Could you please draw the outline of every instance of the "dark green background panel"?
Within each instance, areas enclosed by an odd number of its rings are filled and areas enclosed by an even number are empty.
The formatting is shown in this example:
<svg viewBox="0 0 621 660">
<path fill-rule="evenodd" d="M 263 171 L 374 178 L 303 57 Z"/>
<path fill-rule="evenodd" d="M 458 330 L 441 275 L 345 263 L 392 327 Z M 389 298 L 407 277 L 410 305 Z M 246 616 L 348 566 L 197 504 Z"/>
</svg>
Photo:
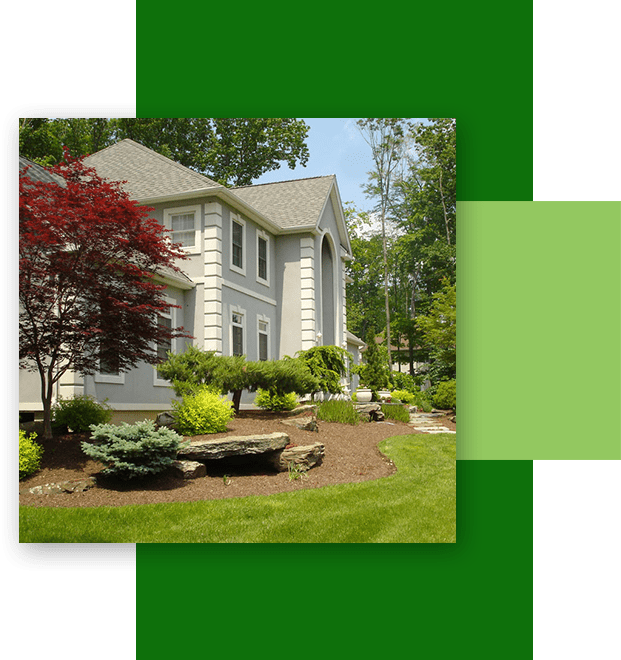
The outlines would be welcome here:
<svg viewBox="0 0 621 660">
<path fill-rule="evenodd" d="M 398 653 L 424 658 L 452 658 L 467 654 L 482 660 L 523 660 L 530 657 L 532 646 L 532 461 L 459 461 L 458 466 L 458 544 L 263 545 L 137 544 L 137 660 L 180 655 L 244 657 L 266 651 L 277 656 L 315 657 L 320 653 L 332 656 L 369 657 Z"/>
<path fill-rule="evenodd" d="M 388 6 L 340 5 L 326 2 L 296 7 L 288 3 L 274 3 L 256 10 L 227 4 L 197 3 L 172 4 L 137 0 L 137 115 L 142 117 L 265 116 L 334 117 L 398 114 L 411 117 L 457 117 L 458 126 L 458 199 L 463 200 L 532 200 L 532 45 L 532 3 L 462 2 L 392 4 Z"/>
</svg>

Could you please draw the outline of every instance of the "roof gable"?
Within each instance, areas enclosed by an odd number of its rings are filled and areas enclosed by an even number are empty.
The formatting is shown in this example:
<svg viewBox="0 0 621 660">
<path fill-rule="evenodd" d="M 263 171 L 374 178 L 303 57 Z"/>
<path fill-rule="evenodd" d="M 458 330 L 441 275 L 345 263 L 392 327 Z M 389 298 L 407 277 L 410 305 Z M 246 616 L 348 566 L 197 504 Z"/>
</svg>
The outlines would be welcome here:
<svg viewBox="0 0 621 660">
<path fill-rule="evenodd" d="M 269 218 L 282 229 L 314 228 L 318 223 L 330 192 L 335 181 L 335 175 L 262 184 L 231 189 L 233 193 L 255 209 Z"/>
<path fill-rule="evenodd" d="M 60 176 L 51 172 L 47 169 L 22 156 L 19 156 L 19 167 L 20 173 L 26 170 L 25 175 L 32 181 L 46 183 L 56 183 L 63 187 L 66 187 L 66 181 Z"/>
<path fill-rule="evenodd" d="M 152 200 L 162 197 L 175 196 L 200 190 L 212 191 L 224 188 L 220 184 L 130 139 L 125 139 L 85 158 L 84 162 L 89 166 L 95 168 L 99 176 L 111 180 L 128 182 L 122 186 L 129 196 L 137 201 Z"/>
</svg>

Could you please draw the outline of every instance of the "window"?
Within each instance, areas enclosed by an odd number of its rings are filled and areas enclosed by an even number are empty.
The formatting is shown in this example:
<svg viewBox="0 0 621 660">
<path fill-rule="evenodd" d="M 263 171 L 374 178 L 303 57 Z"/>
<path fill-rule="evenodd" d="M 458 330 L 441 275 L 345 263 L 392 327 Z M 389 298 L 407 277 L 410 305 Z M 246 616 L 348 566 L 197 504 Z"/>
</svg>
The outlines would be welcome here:
<svg viewBox="0 0 621 660">
<path fill-rule="evenodd" d="M 231 269 L 245 276 L 245 262 L 244 245 L 245 223 L 240 217 L 232 214 L 231 217 Z"/>
<path fill-rule="evenodd" d="M 117 384 L 124 384 L 125 380 L 125 374 L 120 369 L 120 365 L 118 353 L 113 346 L 109 346 L 100 352 L 99 363 L 99 371 L 94 375 L 95 382 Z"/>
<path fill-rule="evenodd" d="M 260 283 L 268 285 L 269 283 L 269 247 L 267 235 L 262 232 L 257 232 L 257 279 Z"/>
<path fill-rule="evenodd" d="M 259 317 L 258 322 L 258 356 L 260 361 L 267 361 L 269 358 L 269 322 Z"/>
<path fill-rule="evenodd" d="M 195 241 L 195 217 L 194 213 L 188 213 L 184 214 L 179 214 L 171 215 L 171 220 L 172 238 L 173 242 L 178 243 L 185 247 L 194 247 Z"/>
<path fill-rule="evenodd" d="M 156 349 L 158 361 L 166 361 L 168 352 L 175 352 L 175 341 L 172 339 L 164 339 L 157 343 Z M 169 311 L 159 314 L 157 319 L 158 325 L 163 327 L 170 331 L 175 327 L 176 321 L 174 317 L 176 309 L 170 306 Z M 157 369 L 154 369 L 154 385 L 170 387 L 170 382 L 160 377 Z M 166 296 L 166 303 L 171 305 L 175 302 Z"/>
<path fill-rule="evenodd" d="M 95 382 L 117 384 L 124 384 L 125 380 L 125 374 L 121 370 L 121 366 L 118 351 L 118 345 L 113 337 L 108 336 L 107 341 L 101 341 L 99 345 L 99 367 L 98 371 L 94 376 Z M 101 308 L 102 313 L 105 314 L 107 309 L 105 303 L 102 303 Z"/>
<path fill-rule="evenodd" d="M 170 240 L 174 243 L 178 243 L 182 245 L 186 252 L 193 253 L 200 253 L 200 228 L 201 221 L 200 206 L 191 206 L 172 209 L 166 209 L 164 212 L 164 226 L 171 231 Z"/>
<path fill-rule="evenodd" d="M 119 376 L 120 371 L 118 355 L 109 350 L 107 352 L 100 354 L 99 373 L 105 376 Z"/>
<path fill-rule="evenodd" d="M 244 355 L 244 314 L 239 312 L 233 311 L 231 316 L 232 330 L 232 355 L 237 356 Z"/>
<path fill-rule="evenodd" d="M 163 339 L 158 343 L 157 348 L 157 356 L 159 361 L 166 361 L 168 353 L 172 351 L 172 339 Z M 158 321 L 158 325 L 164 328 L 169 331 L 172 330 L 172 319 L 168 316 L 159 316 Z"/>
</svg>

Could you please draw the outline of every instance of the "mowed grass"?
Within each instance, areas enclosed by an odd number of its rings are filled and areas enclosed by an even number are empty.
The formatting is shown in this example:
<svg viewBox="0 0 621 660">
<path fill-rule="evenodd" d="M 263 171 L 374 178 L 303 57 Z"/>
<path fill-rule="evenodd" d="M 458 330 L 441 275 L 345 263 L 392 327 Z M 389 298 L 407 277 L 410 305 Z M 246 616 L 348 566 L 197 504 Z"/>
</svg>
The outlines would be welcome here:
<svg viewBox="0 0 621 660">
<path fill-rule="evenodd" d="M 20 507 L 20 542 L 43 543 L 380 543 L 437 543 L 456 542 L 456 436 L 452 434 L 392 436 L 378 446 L 398 467 L 397 474 L 374 481 L 271 495 L 196 502 L 117 507 L 83 508 Z"/>
</svg>

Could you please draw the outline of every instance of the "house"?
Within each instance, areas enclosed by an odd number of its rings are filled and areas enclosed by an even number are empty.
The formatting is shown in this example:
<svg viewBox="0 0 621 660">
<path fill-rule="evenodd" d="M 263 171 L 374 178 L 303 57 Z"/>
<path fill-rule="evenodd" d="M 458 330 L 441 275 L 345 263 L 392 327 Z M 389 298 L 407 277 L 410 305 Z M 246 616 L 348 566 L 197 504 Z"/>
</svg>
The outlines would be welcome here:
<svg viewBox="0 0 621 660">
<path fill-rule="evenodd" d="M 124 182 L 124 188 L 131 198 L 154 209 L 151 215 L 171 231 L 173 240 L 182 244 L 189 258 L 179 263 L 184 273 L 159 273 L 168 300 L 176 306 L 162 322 L 174 327 L 183 326 L 195 339 L 179 339 L 157 349 L 182 353 L 186 342 L 223 355 L 246 355 L 248 360 L 272 360 L 321 344 L 358 348 L 357 339 L 346 330 L 345 265 L 352 253 L 335 175 L 234 188 L 227 188 L 127 138 L 84 159 L 103 178 Z M 112 366 L 102 365 L 99 373 L 85 377 L 71 372 L 59 383 L 57 396 L 92 395 L 99 400 L 107 399 L 117 420 L 133 421 L 169 408 L 173 392 L 152 366 L 144 364 L 126 373 L 115 372 Z M 35 412 L 42 408 L 38 400 L 38 375 L 23 373 L 20 378 L 20 410 Z"/>
</svg>

